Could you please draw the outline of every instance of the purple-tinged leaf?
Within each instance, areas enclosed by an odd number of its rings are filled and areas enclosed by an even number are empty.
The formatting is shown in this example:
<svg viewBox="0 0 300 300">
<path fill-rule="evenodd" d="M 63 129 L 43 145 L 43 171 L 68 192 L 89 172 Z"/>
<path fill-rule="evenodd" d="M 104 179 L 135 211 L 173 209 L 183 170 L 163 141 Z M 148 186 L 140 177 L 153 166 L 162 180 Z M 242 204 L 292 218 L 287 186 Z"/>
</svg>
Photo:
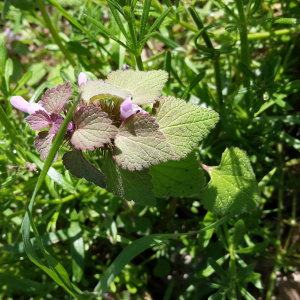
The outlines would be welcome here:
<svg viewBox="0 0 300 300">
<path fill-rule="evenodd" d="M 107 114 L 97 107 L 89 106 L 81 107 L 78 111 L 74 113 L 73 120 L 75 124 L 75 130 L 73 134 L 71 139 L 71 143 L 75 146 L 76 149 L 85 150 L 93 150 L 111 142 L 111 138 L 113 140 L 118 133 L 118 128 L 113 125 L 111 120 L 107 118 Z"/>
<path fill-rule="evenodd" d="M 142 104 L 149 104 L 153 103 L 158 99 L 163 88 L 168 79 L 168 73 L 163 70 L 141 71 L 128 70 L 124 71 L 118 70 L 109 74 L 106 81 L 111 84 L 131 92 L 132 99 L 132 103 L 141 105 Z"/>
<path fill-rule="evenodd" d="M 70 82 L 68 81 L 62 85 L 58 85 L 58 86 L 46 91 L 44 95 L 42 97 L 42 106 L 46 109 L 49 114 L 53 113 L 60 114 L 67 101 L 70 97 L 71 96 L 73 91 L 72 91 Z"/>
<path fill-rule="evenodd" d="M 53 124 L 50 130 L 49 131 L 50 134 L 57 134 L 57 133 L 59 130 L 64 120 L 64 118 L 62 116 L 52 113 L 51 116 L 50 116 L 53 123 Z"/>
<path fill-rule="evenodd" d="M 172 148 L 166 141 L 166 139 L 162 132 L 159 131 L 159 126 L 151 116 L 138 113 L 139 114 L 133 115 L 124 121 L 119 128 L 119 132 L 115 140 L 114 157 L 119 165 L 130 170 L 140 170 L 148 167 L 152 164 L 158 164 L 159 162 L 168 160 L 172 155 Z"/>
<path fill-rule="evenodd" d="M 85 178 L 87 181 L 92 182 L 96 185 L 102 188 L 105 188 L 105 176 L 97 169 L 91 164 L 88 162 L 84 156 L 81 151 L 76 150 L 65 153 L 62 158 L 63 162 L 63 163 L 67 170 L 69 170 L 71 174 L 78 178 Z"/>
<path fill-rule="evenodd" d="M 107 83 L 102 80 L 98 80 L 94 79 L 96 80 L 89 80 L 86 82 L 81 84 L 79 90 L 80 94 L 81 92 L 81 97 L 84 102 L 89 104 L 95 100 L 96 100 L 109 97 L 116 97 L 121 99 L 125 99 L 131 96 L 131 95 L 130 91 L 125 90 L 117 86 L 112 85 L 109 83 Z"/>
<path fill-rule="evenodd" d="M 114 159 L 109 154 L 102 167 L 102 172 L 107 176 L 106 183 L 106 189 L 121 198 L 130 201 L 134 201 L 139 204 L 143 205 L 152 206 L 156 205 L 156 202 L 151 181 L 151 177 L 149 174 L 149 170 L 146 169 L 141 171 L 131 171 L 124 169 L 116 163 Z"/>
<path fill-rule="evenodd" d="M 41 130 L 52 124 L 53 122 L 50 117 L 45 111 L 39 110 L 26 118 L 25 121 L 29 124 L 31 129 L 34 130 Z"/>
<path fill-rule="evenodd" d="M 41 154 L 41 158 L 44 160 L 45 160 L 49 153 L 53 143 L 54 137 L 55 139 L 55 134 L 51 134 L 47 131 L 42 131 L 44 132 L 39 132 L 38 136 L 35 137 L 35 140 L 34 145 L 36 146 L 37 150 L 37 152 Z M 54 160 L 54 162 L 57 160 L 58 152 Z"/>
</svg>

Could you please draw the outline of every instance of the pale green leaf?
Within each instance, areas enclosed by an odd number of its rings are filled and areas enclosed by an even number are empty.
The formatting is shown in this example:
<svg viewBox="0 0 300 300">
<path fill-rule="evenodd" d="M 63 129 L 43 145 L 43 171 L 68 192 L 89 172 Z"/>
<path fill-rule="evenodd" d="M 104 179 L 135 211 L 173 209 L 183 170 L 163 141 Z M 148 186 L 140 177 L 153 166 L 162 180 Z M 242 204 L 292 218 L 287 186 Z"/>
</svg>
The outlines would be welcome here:
<svg viewBox="0 0 300 300">
<path fill-rule="evenodd" d="M 86 160 L 81 151 L 74 150 L 66 153 L 62 156 L 63 163 L 67 170 L 69 170 L 71 174 L 78 178 L 84 178 L 88 181 L 92 182 L 96 185 L 100 187 L 105 188 L 105 177 L 102 173 Z"/>
<path fill-rule="evenodd" d="M 107 187 L 107 190 L 113 193 L 117 196 L 121 198 L 125 199 L 129 201 L 134 201 L 139 204 L 143 205 L 152 206 L 156 205 L 156 202 L 151 181 L 151 177 L 148 170 L 136 171 L 130 171 L 118 166 L 114 159 L 109 155 L 106 159 L 102 167 L 102 172 L 106 175 L 107 179 L 106 183 Z"/>
<path fill-rule="evenodd" d="M 205 172 L 199 167 L 199 163 L 196 158 L 195 153 L 192 152 L 185 158 L 178 161 L 168 160 L 170 161 L 159 163 L 161 164 L 150 166 L 150 173 L 152 177 L 152 181 L 154 188 L 154 192 L 157 197 L 169 196 L 188 197 L 198 197 L 200 193 L 206 182 L 203 172 Z"/>
<path fill-rule="evenodd" d="M 119 129 L 119 132 L 115 139 L 114 157 L 119 165 L 130 170 L 140 170 L 148 167 L 152 164 L 157 164 L 162 161 L 167 161 L 170 157 L 172 153 L 171 146 L 166 141 L 166 139 L 162 132 L 158 130 L 159 126 L 155 123 L 155 119 L 147 114 L 138 113 L 126 119 L 121 125 Z"/>
<path fill-rule="evenodd" d="M 117 86 L 115 86 L 102 80 L 88 80 L 87 82 L 80 85 L 79 91 L 81 95 L 82 100 L 86 103 L 90 103 L 97 99 L 111 97 L 116 97 L 121 99 L 125 99 L 131 96 L 131 95 L 130 91 L 125 90 Z"/>
<path fill-rule="evenodd" d="M 172 145 L 174 153 L 174 159 L 178 159 L 187 155 L 209 132 L 219 120 L 219 115 L 214 111 L 203 108 L 174 97 L 162 97 L 154 106 L 153 111 L 156 121 L 159 125 L 159 130 L 166 136 L 168 144 Z"/>
<path fill-rule="evenodd" d="M 118 132 L 118 128 L 113 125 L 111 120 L 107 118 L 107 114 L 101 110 L 101 108 L 90 105 L 88 106 L 84 106 L 79 109 L 74 113 L 73 120 L 76 126 L 76 129 L 73 134 L 71 138 L 71 142 L 75 147 L 76 149 L 85 150 L 93 150 L 111 142 L 111 139 L 115 138 Z"/>
<path fill-rule="evenodd" d="M 245 152 L 237 148 L 229 148 L 231 149 L 226 149 L 222 156 L 221 162 L 218 167 L 210 167 L 204 166 L 210 175 L 211 179 L 207 187 L 202 194 L 202 203 L 206 209 L 218 215 L 237 214 L 248 212 L 256 208 L 259 200 L 259 189 L 248 157 Z"/>
<path fill-rule="evenodd" d="M 132 95 L 132 102 L 139 105 L 146 104 L 154 103 L 158 99 L 163 88 L 168 78 L 168 73 L 164 70 L 140 71 L 129 70 L 123 71 L 118 69 L 117 71 L 110 73 L 107 78 L 106 82 L 110 83 L 123 89 L 130 91 Z"/>
</svg>

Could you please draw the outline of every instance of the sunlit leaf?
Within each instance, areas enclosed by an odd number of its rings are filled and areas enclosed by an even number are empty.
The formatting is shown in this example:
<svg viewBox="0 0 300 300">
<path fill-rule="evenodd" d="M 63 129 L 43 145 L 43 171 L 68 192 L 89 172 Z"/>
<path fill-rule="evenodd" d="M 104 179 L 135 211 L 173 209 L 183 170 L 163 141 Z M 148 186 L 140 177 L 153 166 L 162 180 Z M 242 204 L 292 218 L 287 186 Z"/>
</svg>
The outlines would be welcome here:
<svg viewBox="0 0 300 300">
<path fill-rule="evenodd" d="M 174 153 L 174 159 L 178 159 L 187 155 L 209 132 L 215 125 L 218 122 L 219 118 L 218 114 L 214 111 L 199 107 L 195 105 L 174 97 L 162 97 L 154 106 L 153 111 L 156 121 L 159 125 L 159 130 L 166 136 L 168 144 L 172 145 Z"/>
<path fill-rule="evenodd" d="M 79 89 L 79 92 L 81 92 L 81 96 L 84 102 L 89 103 L 98 98 L 111 97 L 116 97 L 121 99 L 125 99 L 131 96 L 131 92 L 127 90 L 125 90 L 119 87 L 103 81 L 104 80 L 99 80 L 95 79 L 97 80 L 89 80 L 81 85 Z"/>
<path fill-rule="evenodd" d="M 226 149 L 222 156 L 221 162 L 218 167 L 211 167 L 203 166 L 208 172 L 211 178 L 210 182 L 203 192 L 201 197 L 204 207 L 208 210 L 218 215 L 225 215 L 229 213 L 235 214 L 239 214 L 251 211 L 257 207 L 259 199 L 259 189 L 248 157 L 245 152 L 237 148 L 229 148 L 231 149 Z"/>
<path fill-rule="evenodd" d="M 158 130 L 159 127 L 154 118 L 142 113 L 138 113 L 126 119 L 121 125 L 119 129 L 119 132 L 115 139 L 114 157 L 119 165 L 130 170 L 140 170 L 148 167 L 152 164 L 158 164 L 159 162 L 168 160 L 172 153 L 171 146 L 166 141 L 166 139 L 162 132 Z"/>
<path fill-rule="evenodd" d="M 106 82 L 108 82 L 123 89 L 130 91 L 132 95 L 132 102 L 135 104 L 148 104 L 153 103 L 158 99 L 163 88 L 168 78 L 168 73 L 163 70 L 156 70 L 144 72 L 145 71 L 137 71 L 129 70 L 123 71 L 118 69 L 117 71 L 110 73 L 107 78 Z"/>
<path fill-rule="evenodd" d="M 82 107 L 75 112 L 73 118 L 76 128 L 73 134 L 71 139 L 71 143 L 75 146 L 76 149 L 85 150 L 94 150 L 95 148 L 102 147 L 103 145 L 111 142 L 111 139 L 115 138 L 118 132 L 118 128 L 112 125 L 112 121 L 108 118 L 106 113 L 102 111 L 99 107 L 88 106 Z"/>
</svg>

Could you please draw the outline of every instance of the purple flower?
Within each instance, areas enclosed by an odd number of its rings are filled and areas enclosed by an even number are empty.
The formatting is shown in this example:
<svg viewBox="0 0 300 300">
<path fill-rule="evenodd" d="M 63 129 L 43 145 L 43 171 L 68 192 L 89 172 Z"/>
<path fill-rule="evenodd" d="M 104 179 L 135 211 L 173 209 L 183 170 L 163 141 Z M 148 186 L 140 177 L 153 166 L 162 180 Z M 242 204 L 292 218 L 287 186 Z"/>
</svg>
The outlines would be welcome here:
<svg viewBox="0 0 300 300">
<path fill-rule="evenodd" d="M 32 114 L 39 110 L 46 111 L 39 103 L 30 103 L 26 101 L 23 97 L 19 96 L 13 96 L 10 101 L 13 106 L 18 109 L 26 113 L 31 114 Z"/>
<path fill-rule="evenodd" d="M 79 86 L 83 83 L 87 82 L 88 78 L 86 74 L 82 72 L 81 71 L 78 77 L 78 84 Z"/>
<path fill-rule="evenodd" d="M 139 112 L 143 114 L 149 114 L 139 106 L 135 104 L 132 103 L 131 98 L 132 97 L 127 97 L 122 103 L 120 109 L 121 114 L 120 116 L 121 120 L 125 120 L 126 119 L 132 115 L 137 112 Z"/>
<path fill-rule="evenodd" d="M 55 114 L 49 114 L 46 110 L 42 105 L 42 100 L 37 103 L 30 103 L 26 101 L 23 97 L 19 96 L 13 96 L 10 101 L 13 106 L 17 109 L 34 116 L 26 118 L 26 122 L 30 124 L 31 129 L 36 130 L 41 130 L 45 128 L 50 125 L 53 125 L 49 132 L 52 133 L 57 133 L 64 119 L 62 117 Z M 73 127 L 71 121 L 68 125 L 67 130 L 70 131 Z"/>
</svg>

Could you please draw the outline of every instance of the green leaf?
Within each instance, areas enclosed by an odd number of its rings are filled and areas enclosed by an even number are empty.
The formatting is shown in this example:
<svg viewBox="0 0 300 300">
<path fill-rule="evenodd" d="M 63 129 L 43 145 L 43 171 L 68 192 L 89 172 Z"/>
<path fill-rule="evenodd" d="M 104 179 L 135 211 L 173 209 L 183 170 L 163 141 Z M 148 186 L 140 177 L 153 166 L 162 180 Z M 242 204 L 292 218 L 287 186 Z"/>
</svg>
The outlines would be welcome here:
<svg viewBox="0 0 300 300">
<path fill-rule="evenodd" d="M 285 142 L 289 145 L 293 147 L 295 149 L 299 151 L 300 151 L 300 140 L 295 138 L 288 134 L 284 132 L 280 132 L 279 136 L 280 140 L 284 141 Z"/>
<path fill-rule="evenodd" d="M 174 234 L 155 234 L 143 237 L 133 242 L 124 248 L 124 249 L 113 262 L 107 270 L 105 274 L 101 276 L 101 278 L 94 291 L 100 296 L 101 296 L 108 290 L 110 285 L 116 277 L 122 270 L 131 260 L 142 252 L 149 248 L 160 244 L 164 241 L 169 239 L 192 234 L 199 233 L 206 230 L 213 228 L 227 221 L 231 216 L 226 216 L 214 223 L 209 226 L 198 231 L 186 233 Z"/>
<path fill-rule="evenodd" d="M 151 0 L 145 0 L 143 6 L 143 10 L 141 18 L 140 33 L 140 39 L 144 36 L 144 32 L 147 24 L 149 13 L 150 12 Z"/>
<path fill-rule="evenodd" d="M 241 219 L 237 221 L 234 226 L 233 244 L 233 249 L 237 249 L 237 248 L 239 244 L 242 240 L 245 233 L 245 225 L 243 221 Z"/>
<path fill-rule="evenodd" d="M 73 120 L 75 124 L 76 128 L 71 138 L 71 142 L 76 149 L 85 150 L 90 150 L 92 151 L 96 148 L 98 148 L 110 143 L 111 139 L 115 138 L 118 133 L 118 128 L 112 124 L 112 120 L 108 118 L 106 113 L 101 110 L 101 108 L 90 105 L 88 106 L 84 106 L 80 108 L 74 113 Z"/>
<path fill-rule="evenodd" d="M 238 67 L 242 73 L 254 81 L 256 78 L 256 76 L 246 65 L 241 62 L 239 62 L 238 65 Z"/>
<path fill-rule="evenodd" d="M 227 273 L 223 270 L 215 260 L 211 258 L 208 258 L 208 262 L 212 268 L 213 268 L 216 273 L 222 277 L 228 277 Z"/>
<path fill-rule="evenodd" d="M 201 248 L 202 249 L 206 247 L 207 247 L 212 236 L 214 231 L 214 228 L 213 228 L 211 229 L 210 229 L 200 233 L 199 236 L 198 241 L 199 245 Z M 217 219 L 215 215 L 208 211 L 205 216 L 203 220 L 203 226 L 206 227 L 210 225 L 216 221 Z"/>
<path fill-rule="evenodd" d="M 117 10 L 113 4 L 112 5 L 112 1 L 107 1 L 107 3 L 117 24 L 119 28 L 123 34 L 127 41 L 129 39 L 128 35 L 124 27 L 123 22 L 121 19 L 119 14 Z"/>
<path fill-rule="evenodd" d="M 66 153 L 62 156 L 63 163 L 67 170 L 69 170 L 71 174 L 78 178 L 84 178 L 88 181 L 93 183 L 98 186 L 102 188 L 105 188 L 105 176 L 97 169 L 91 164 L 90 164 L 84 156 L 81 151 L 74 150 Z"/>
<path fill-rule="evenodd" d="M 124 100 L 125 99 L 131 96 L 131 95 L 130 91 L 125 90 L 117 86 L 107 83 L 102 80 L 89 80 L 85 83 L 81 84 L 79 91 L 84 102 L 86 103 L 90 103 L 95 100 L 101 98 L 112 97 L 116 97 Z"/>
<path fill-rule="evenodd" d="M 71 242 L 71 246 L 72 264 L 73 275 L 76 281 L 79 282 L 81 281 L 83 275 L 84 261 L 85 252 L 84 248 L 84 244 L 82 236 L 82 231 L 80 226 L 78 217 L 77 213 L 75 209 L 73 209 L 70 216 L 71 218 L 71 223 L 70 230 L 72 235 L 73 232 L 77 232 L 77 235 L 73 234 L 73 236 L 70 241 Z"/>
<path fill-rule="evenodd" d="M 108 37 L 112 39 L 125 48 L 129 51 L 131 52 L 131 49 L 122 42 L 117 38 L 114 35 L 114 34 L 99 22 L 96 20 L 84 14 L 83 16 L 84 16 L 88 19 L 104 34 Z"/>
<path fill-rule="evenodd" d="M 18 92 L 20 88 L 26 84 L 29 79 L 30 81 L 30 79 L 32 76 L 32 72 L 30 71 L 26 73 L 25 73 L 19 81 L 15 88 L 14 87 L 13 94 L 14 94 Z"/>
<path fill-rule="evenodd" d="M 197 146 L 199 141 L 203 139 L 215 125 L 218 122 L 219 118 L 218 114 L 214 111 L 203 108 L 190 103 L 186 103 L 184 100 L 169 96 L 170 97 L 162 97 L 159 102 L 156 103 L 153 108 L 153 113 L 159 126 L 159 130 L 166 136 L 168 144 L 172 145 L 174 153 L 174 159 L 182 158 L 192 151 L 193 147 Z"/>
<path fill-rule="evenodd" d="M 255 246 L 244 247 L 246 248 L 239 249 L 235 251 L 236 253 L 245 254 L 257 253 L 262 251 L 268 246 L 268 242 L 267 241 L 265 242 L 260 243 L 253 245 Z"/>
<path fill-rule="evenodd" d="M 151 177 L 148 170 L 136 171 L 130 171 L 118 166 L 110 154 L 106 159 L 102 167 L 102 172 L 107 176 L 106 185 L 107 185 L 106 189 L 110 192 L 121 198 L 129 201 L 133 201 L 139 204 L 148 206 L 152 206 L 156 205 L 156 202 L 151 181 Z"/>
<path fill-rule="evenodd" d="M 257 207 L 259 199 L 259 189 L 248 157 L 245 152 L 237 148 L 229 148 L 231 149 L 226 149 L 222 156 L 221 162 L 218 167 L 208 167 L 203 165 L 210 175 L 211 179 L 207 187 L 202 194 L 202 203 L 206 209 L 218 215 L 224 215 L 230 213 L 235 214 L 239 214 L 251 211 Z"/>
<path fill-rule="evenodd" d="M 4 71 L 6 62 L 8 55 L 7 47 L 5 41 L 3 37 L 1 35 L 0 40 L 0 67 L 1 73 L 5 74 L 4 73 Z M 6 3 L 8 2 L 7 0 Z"/>
<path fill-rule="evenodd" d="M 70 193 L 76 193 L 76 189 L 68 182 L 62 174 L 52 167 L 50 167 L 47 173 L 47 174 L 51 179 L 57 183 L 66 191 Z M 42 163 L 40 159 L 33 154 L 29 152 L 26 153 L 26 154 L 32 162 L 33 162 L 37 165 L 39 169 L 43 170 L 44 164 L 45 163 Z"/>
<path fill-rule="evenodd" d="M 255 298 L 245 289 L 239 284 L 237 284 L 237 286 L 245 300 L 254 300 L 257 298 Z"/>
<path fill-rule="evenodd" d="M 126 90 L 130 91 L 132 95 L 132 103 L 141 105 L 142 104 L 149 104 L 153 103 L 158 99 L 163 88 L 168 78 L 168 73 L 163 70 L 143 71 L 126 70 L 126 71 L 118 70 L 109 74 L 106 81 L 111 84 L 119 87 Z"/>
<path fill-rule="evenodd" d="M 12 59 L 8 58 L 6 61 L 5 66 L 5 74 L 4 74 L 6 85 L 6 90 L 9 91 L 10 91 L 10 79 L 13 73 L 13 63 Z"/>
<path fill-rule="evenodd" d="M 205 76 L 205 72 L 201 72 L 203 73 L 200 73 L 194 78 L 193 79 L 187 87 L 186 89 L 183 93 L 181 97 L 181 98 L 185 99 L 186 97 L 190 92 L 191 91 L 195 88 L 204 77 Z"/>
<path fill-rule="evenodd" d="M 120 126 L 119 131 L 115 139 L 114 158 L 119 165 L 130 170 L 140 170 L 148 167 L 152 164 L 157 164 L 162 161 L 167 161 L 172 155 L 172 150 L 170 146 L 166 141 L 166 139 L 162 132 L 158 130 L 159 127 L 154 118 L 146 114 L 138 113 L 126 119 Z"/>
<path fill-rule="evenodd" d="M 154 192 L 157 197 L 169 196 L 188 197 L 199 197 L 201 189 L 205 186 L 206 182 L 203 171 L 199 166 L 199 162 L 197 160 L 194 151 L 185 158 L 178 161 L 174 161 L 170 160 L 166 162 L 163 162 L 157 165 L 150 165 L 150 173 L 152 177 L 152 181 L 154 188 Z"/>
<path fill-rule="evenodd" d="M 273 176 L 277 169 L 276 167 L 272 169 L 268 174 L 264 176 L 260 182 L 259 181 L 258 185 L 261 192 L 265 186 L 266 186 Z"/>
</svg>

